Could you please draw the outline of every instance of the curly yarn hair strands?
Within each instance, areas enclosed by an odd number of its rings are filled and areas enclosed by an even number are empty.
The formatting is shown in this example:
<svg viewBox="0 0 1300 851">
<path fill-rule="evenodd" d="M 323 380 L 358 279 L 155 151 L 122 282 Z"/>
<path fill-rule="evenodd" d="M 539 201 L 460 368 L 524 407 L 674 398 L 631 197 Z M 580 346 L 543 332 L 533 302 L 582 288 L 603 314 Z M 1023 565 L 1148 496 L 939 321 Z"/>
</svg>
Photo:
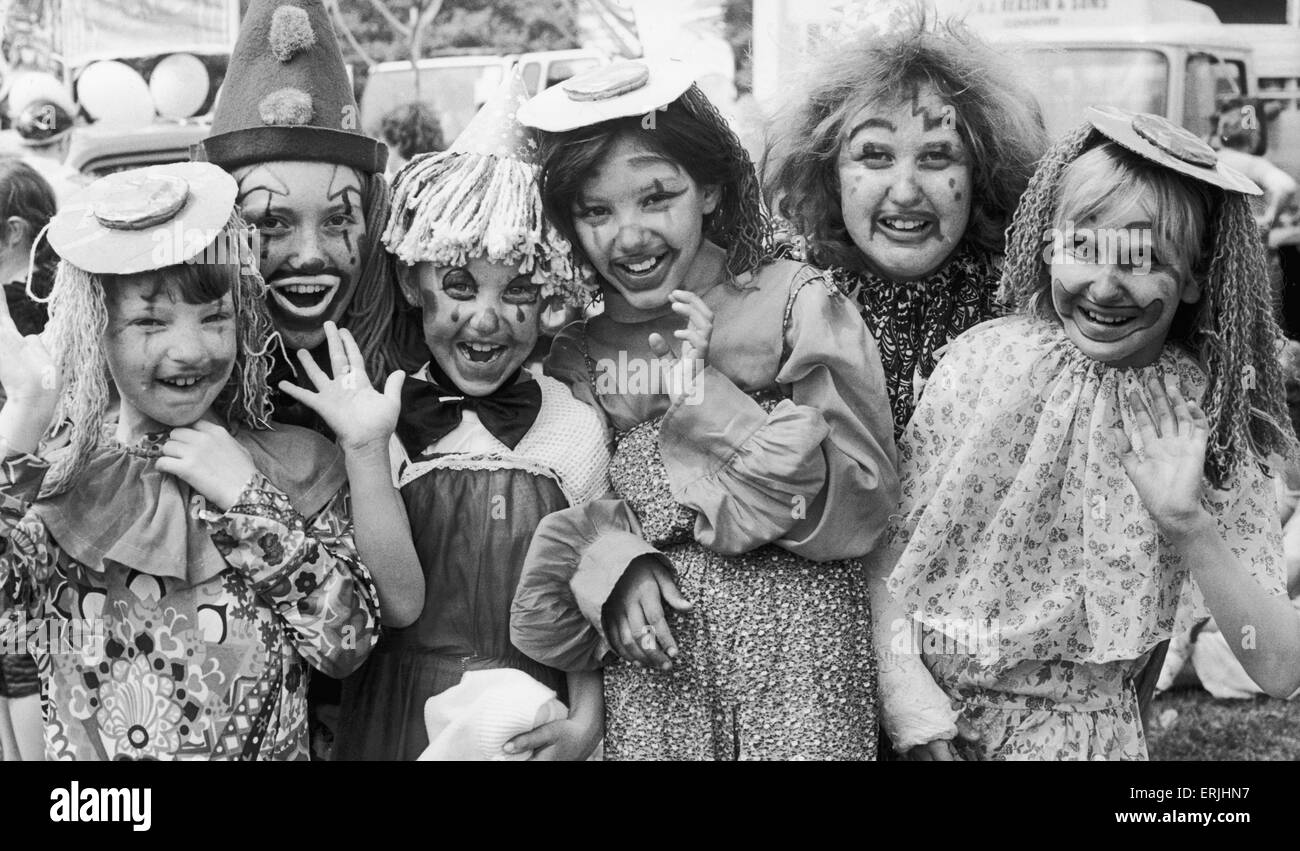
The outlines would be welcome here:
<svg viewBox="0 0 1300 851">
<path fill-rule="evenodd" d="M 49 303 L 50 319 L 45 336 L 55 355 L 55 367 L 65 380 L 48 435 L 62 444 L 52 457 L 52 468 L 40 495 L 53 496 L 72 487 L 91 454 L 102 446 L 111 399 L 110 378 L 103 340 L 109 326 L 104 278 L 62 261 L 59 265 Z M 270 429 L 271 406 L 266 381 L 269 372 L 273 327 L 265 302 L 266 288 L 249 250 L 243 262 L 192 267 L 185 274 L 229 277 L 226 286 L 217 288 L 231 293 L 236 323 L 236 360 L 229 380 L 214 405 L 230 429 Z M 242 218 L 235 212 L 217 238 L 245 246 L 248 230 Z M 173 266 L 144 274 L 165 277 Z"/>
<path fill-rule="evenodd" d="M 1209 419 L 1211 431 L 1204 472 L 1213 485 L 1220 488 L 1247 459 L 1264 466 L 1272 454 L 1291 459 L 1299 447 L 1289 425 L 1279 353 L 1284 340 L 1274 315 L 1262 244 L 1245 196 L 1208 187 L 1214 205 L 1199 273 L 1203 277 L 1200 300 L 1192 306 L 1189 328 L 1179 341 L 1199 359 L 1209 378 L 1201 405 Z M 1020 201 L 1009 234 L 998 299 L 1015 309 L 1055 318 L 1049 294 L 1050 278 L 1043 256 L 1044 236 L 1053 226 L 1061 183 L 1066 169 L 1085 151 L 1107 140 L 1086 123 L 1065 135 L 1047 151 Z"/>
<path fill-rule="evenodd" d="M 811 58 L 789 87 L 790 97 L 775 113 L 762 164 L 767 201 L 807 242 L 810 259 L 819 264 L 863 271 L 863 257 L 848 235 L 842 215 L 837 161 L 854 116 L 869 104 L 909 104 L 920 90 L 930 86 L 952 109 L 952 115 L 970 161 L 973 185 L 971 221 L 964 238 L 985 253 L 1002 254 L 1005 228 L 1048 140 L 1036 99 L 1018 80 L 1008 61 L 957 21 L 930 21 L 920 7 L 905 15 L 897 29 L 883 33 L 851 33 L 829 44 Z"/>
</svg>

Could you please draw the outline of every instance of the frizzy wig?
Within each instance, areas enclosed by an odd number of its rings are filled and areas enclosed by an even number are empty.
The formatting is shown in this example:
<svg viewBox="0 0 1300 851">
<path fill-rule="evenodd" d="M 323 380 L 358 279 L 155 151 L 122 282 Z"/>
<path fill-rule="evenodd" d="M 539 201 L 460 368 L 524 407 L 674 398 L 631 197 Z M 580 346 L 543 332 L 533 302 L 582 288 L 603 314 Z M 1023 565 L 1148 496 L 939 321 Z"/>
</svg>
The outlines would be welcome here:
<svg viewBox="0 0 1300 851">
<path fill-rule="evenodd" d="M 49 303 L 50 317 L 44 338 L 55 353 L 55 366 L 64 380 L 49 437 L 61 447 L 52 455 L 53 464 L 41 496 L 57 495 L 72 487 L 91 454 L 102 445 L 110 400 L 110 379 L 104 342 L 109 320 L 105 290 L 133 280 L 175 281 L 186 300 L 201 304 L 231 293 L 236 333 L 236 354 L 231 376 L 213 406 L 232 429 L 267 429 L 271 412 L 267 384 L 273 328 L 266 304 L 266 288 L 250 250 L 241 264 L 233 255 L 230 262 L 184 264 L 132 275 L 101 275 L 89 273 L 65 261 L 60 261 Z M 217 247 L 248 246 L 247 229 L 238 213 L 233 214 L 212 246 Z"/>
<path fill-rule="evenodd" d="M 720 188 L 719 206 L 704 219 L 703 236 L 727 251 L 727 269 L 736 276 L 755 271 L 771 257 L 771 222 L 763 204 L 755 167 L 739 138 L 698 86 L 693 85 L 669 105 L 648 115 L 616 119 L 565 132 L 540 132 L 539 181 L 544 211 L 573 247 L 580 261 L 590 263 L 574 227 L 574 207 L 584 185 L 619 139 L 627 137 L 683 167 L 697 185 L 717 184 Z"/>
<path fill-rule="evenodd" d="M 910 103 L 928 85 L 954 110 L 957 130 L 963 142 L 972 175 L 971 216 L 964 239 L 990 255 L 1002 253 L 1004 232 L 1018 199 L 1048 141 L 1034 95 L 1021 85 L 1000 56 L 957 21 L 929 23 L 923 11 L 914 10 L 902 30 L 875 36 L 842 40 L 810 58 L 788 89 L 790 95 L 773 118 L 764 159 L 764 181 L 767 199 L 807 242 L 810 260 L 818 264 L 863 271 L 864 259 L 848 233 L 842 216 L 838 164 L 841 148 L 847 142 L 851 119 L 869 104 L 896 106 Z"/>
<path fill-rule="evenodd" d="M 1209 420 L 1210 430 L 1204 474 L 1215 487 L 1223 487 L 1242 463 L 1251 462 L 1263 466 L 1274 453 L 1287 460 L 1298 448 L 1288 417 L 1279 352 L 1284 338 L 1275 319 L 1262 243 L 1246 196 L 1205 185 L 1196 192 L 1206 192 L 1211 206 L 1204 244 L 1196 247 L 1198 258 L 1192 270 L 1201 287 L 1200 300 L 1181 306 L 1169 339 L 1186 347 L 1199 360 L 1208 377 L 1201 405 Z M 1064 136 L 1044 156 L 1020 202 L 1008 235 L 999 299 L 1021 312 L 1056 317 L 1049 298 L 1050 274 L 1044 254 L 1045 235 L 1050 233 L 1058 217 L 1057 205 L 1065 172 L 1083 153 L 1109 141 L 1087 123 Z"/>
</svg>

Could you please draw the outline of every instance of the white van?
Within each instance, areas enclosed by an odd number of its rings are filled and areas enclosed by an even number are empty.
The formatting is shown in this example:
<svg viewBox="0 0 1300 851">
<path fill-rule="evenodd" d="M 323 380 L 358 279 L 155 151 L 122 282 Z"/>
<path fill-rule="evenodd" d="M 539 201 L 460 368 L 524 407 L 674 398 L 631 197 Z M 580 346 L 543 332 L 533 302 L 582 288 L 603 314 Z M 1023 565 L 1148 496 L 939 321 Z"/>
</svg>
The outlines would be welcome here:
<svg viewBox="0 0 1300 851">
<path fill-rule="evenodd" d="M 382 138 L 381 125 L 384 117 L 395 108 L 417 100 L 431 106 L 438 115 L 444 140 L 451 142 L 466 125 L 516 61 L 521 65 L 525 85 L 532 94 L 606 62 L 605 54 L 591 50 L 566 50 L 508 55 L 473 55 L 438 57 L 418 61 L 418 94 L 416 72 L 409 61 L 381 62 L 371 69 L 359 104 L 362 130 L 377 138 Z"/>
</svg>

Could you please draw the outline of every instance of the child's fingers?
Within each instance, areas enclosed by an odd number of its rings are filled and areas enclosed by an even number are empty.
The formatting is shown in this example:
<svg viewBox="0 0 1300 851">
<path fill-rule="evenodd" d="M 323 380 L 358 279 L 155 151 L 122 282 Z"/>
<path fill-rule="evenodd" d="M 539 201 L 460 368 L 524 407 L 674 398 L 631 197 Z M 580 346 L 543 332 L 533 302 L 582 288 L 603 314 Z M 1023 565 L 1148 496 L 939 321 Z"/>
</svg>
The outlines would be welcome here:
<svg viewBox="0 0 1300 851">
<path fill-rule="evenodd" d="M 532 751 L 555 744 L 559 740 L 562 729 L 562 722 L 550 722 L 527 732 L 517 735 L 506 742 L 502 747 L 504 753 L 515 754 Z"/>
<path fill-rule="evenodd" d="M 1158 436 L 1155 420 L 1146 403 L 1136 391 L 1130 391 L 1129 399 L 1134 421 L 1135 430 L 1144 440 Z"/>
<path fill-rule="evenodd" d="M 297 352 L 297 356 L 307 376 L 317 390 L 323 389 L 331 380 L 320 368 L 307 350 L 300 348 Z"/>
<path fill-rule="evenodd" d="M 642 601 L 642 620 L 645 624 L 640 635 L 640 646 L 655 667 L 665 671 L 671 668 L 671 657 L 676 655 L 675 644 L 664 620 L 663 612 L 657 599 Z M 672 652 L 668 653 L 671 646 Z"/>
<path fill-rule="evenodd" d="M 340 337 L 338 329 L 334 322 L 328 321 L 324 324 L 332 375 L 335 380 L 349 372 L 348 356 Z"/>
<path fill-rule="evenodd" d="M 619 616 L 616 621 L 616 633 L 618 637 L 618 644 L 616 650 L 622 658 L 632 663 L 642 665 L 646 664 L 644 655 L 640 648 L 632 629 L 625 616 Z"/>
<path fill-rule="evenodd" d="M 400 403 L 401 397 L 401 391 L 405 380 L 406 374 L 401 370 L 397 370 L 390 374 L 386 379 L 383 391 L 383 395 L 393 401 Z"/>
<path fill-rule="evenodd" d="M 286 380 L 282 380 L 277 385 L 278 389 L 286 395 L 306 405 L 314 410 L 316 401 L 320 394 L 298 386 Z"/>
<path fill-rule="evenodd" d="M 344 328 L 338 330 L 347 356 L 350 371 L 356 374 L 359 381 L 369 385 L 369 380 L 364 359 L 357 343 L 348 329 Z"/>
<path fill-rule="evenodd" d="M 713 319 L 713 312 L 705 303 L 699 295 L 688 290 L 675 290 L 670 295 L 675 310 L 681 305 L 707 322 L 711 323 Z"/>
<path fill-rule="evenodd" d="M 1168 388 L 1173 410 L 1177 434 L 1184 437 L 1189 435 L 1193 425 L 1191 415 L 1185 398 L 1182 394 L 1175 377 Z"/>
<path fill-rule="evenodd" d="M 1176 425 L 1165 387 L 1156 377 L 1152 376 L 1147 383 L 1148 388 L 1151 398 L 1151 408 L 1158 433 L 1163 436 L 1171 436 L 1177 433 Z"/>
<path fill-rule="evenodd" d="M 674 337 L 684 342 L 688 342 L 694 347 L 697 352 L 705 350 L 709 339 L 701 332 L 692 328 L 674 331 Z"/>
<path fill-rule="evenodd" d="M 657 358 L 669 360 L 676 360 L 671 348 L 663 336 L 657 333 L 651 333 L 647 339 L 648 344 L 651 351 Z"/>
<path fill-rule="evenodd" d="M 661 597 L 674 609 L 678 611 L 686 611 L 693 608 L 693 603 L 683 596 L 673 580 L 668 576 L 656 571 L 655 578 L 658 585 Z"/>
<path fill-rule="evenodd" d="M 629 602 L 626 615 L 626 619 L 630 630 L 632 641 L 635 645 L 641 662 L 646 665 L 657 669 L 670 662 L 668 657 L 661 652 L 654 636 L 654 630 L 647 624 L 644 614 L 644 603 L 634 600 Z"/>
<path fill-rule="evenodd" d="M 1192 427 L 1192 433 L 1196 434 L 1199 432 L 1208 433 L 1209 429 L 1209 422 L 1208 417 L 1197 402 L 1191 401 L 1188 406 Z"/>
<path fill-rule="evenodd" d="M 165 455 L 156 459 L 154 465 L 155 469 L 162 473 L 172 475 L 178 478 L 185 478 L 182 474 L 187 466 L 184 462 L 177 458 L 169 455 Z"/>
</svg>

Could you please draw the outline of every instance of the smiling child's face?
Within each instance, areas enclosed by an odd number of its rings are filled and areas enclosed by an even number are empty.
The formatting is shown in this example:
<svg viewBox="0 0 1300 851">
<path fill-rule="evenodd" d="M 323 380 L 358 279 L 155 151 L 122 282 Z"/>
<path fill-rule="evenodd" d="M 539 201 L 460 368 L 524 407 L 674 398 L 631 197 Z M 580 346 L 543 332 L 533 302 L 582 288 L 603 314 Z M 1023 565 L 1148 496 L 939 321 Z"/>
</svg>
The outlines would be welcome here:
<svg viewBox="0 0 1300 851">
<path fill-rule="evenodd" d="M 1143 367 L 1157 361 L 1181 304 L 1199 302 L 1202 290 L 1193 272 L 1207 213 L 1182 179 L 1148 165 L 1131 163 L 1132 156 L 1108 145 L 1087 151 L 1068 167 L 1062 178 L 1048 267 L 1051 302 L 1069 339 L 1088 357 L 1116 367 Z"/>
<path fill-rule="evenodd" d="M 668 304 L 673 290 L 689 289 L 703 242 L 704 217 L 717 209 L 721 193 L 717 185 L 699 185 L 681 165 L 645 146 L 632 137 L 621 136 L 583 184 L 572 211 L 574 227 L 583 250 L 607 286 L 636 310 L 654 310 Z"/>
<path fill-rule="evenodd" d="M 419 263 L 413 273 L 423 311 L 423 328 L 426 345 L 434 361 L 466 394 L 477 396 L 490 394 L 505 383 L 523 364 L 536 345 L 539 335 L 540 287 L 513 265 L 493 263 L 482 258 L 474 258 L 464 265 L 448 267 Z"/>
<path fill-rule="evenodd" d="M 229 379 L 236 361 L 236 329 L 231 293 L 201 305 L 186 302 L 176 284 L 160 276 L 140 275 L 117 283 L 106 292 L 108 319 L 104 348 L 109 370 L 120 395 L 122 421 L 136 436 L 194 424 L 209 411 Z"/>
<path fill-rule="evenodd" d="M 239 182 L 238 202 L 246 220 L 260 230 L 260 271 L 268 287 L 268 305 L 275 325 L 289 349 L 315 349 L 325 340 L 325 321 L 340 323 L 351 302 L 362 268 L 366 226 L 362 200 L 362 177 L 350 167 L 321 162 L 281 161 L 252 165 L 235 173 Z"/>
<path fill-rule="evenodd" d="M 927 84 L 904 102 L 871 102 L 848 120 L 837 167 L 842 217 L 849 235 L 871 270 L 893 281 L 918 279 L 937 270 L 952 253 L 969 226 L 971 212 L 972 174 L 967 150 L 956 126 L 961 117 Z"/>
</svg>

